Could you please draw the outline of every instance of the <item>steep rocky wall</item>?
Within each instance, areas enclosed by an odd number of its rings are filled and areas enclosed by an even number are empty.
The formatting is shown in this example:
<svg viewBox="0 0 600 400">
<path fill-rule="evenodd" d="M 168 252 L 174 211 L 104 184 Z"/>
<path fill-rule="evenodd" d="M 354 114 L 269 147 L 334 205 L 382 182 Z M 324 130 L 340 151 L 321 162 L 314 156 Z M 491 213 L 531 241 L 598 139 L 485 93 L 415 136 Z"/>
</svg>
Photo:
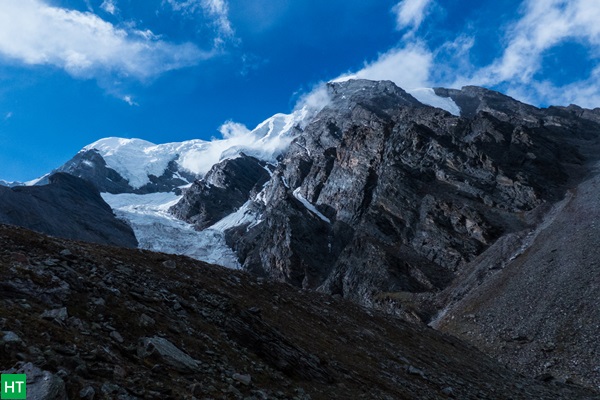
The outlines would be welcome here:
<svg viewBox="0 0 600 400">
<path fill-rule="evenodd" d="M 306 128 L 304 134 L 294 142 L 266 185 L 259 202 L 264 209 L 263 222 L 248 230 L 240 229 L 229 231 L 230 241 L 247 269 L 300 286 L 342 295 L 365 304 L 373 304 L 374 297 L 387 293 L 418 292 L 436 292 L 447 286 L 457 272 L 502 236 L 523 229 L 532 223 L 526 216 L 542 205 L 559 200 L 568 186 L 585 174 L 585 147 L 597 139 L 600 130 L 597 123 L 565 110 L 536 108 L 481 88 L 449 92 L 460 106 L 469 98 L 471 110 L 465 117 L 456 117 L 444 111 L 420 104 L 405 92 L 389 82 L 351 81 L 329 85 L 332 101 Z"/>
<path fill-rule="evenodd" d="M 213 224 L 241 207 L 250 197 L 252 191 L 256 192 L 271 176 L 265 162 L 243 154 L 239 157 L 226 160 L 213 166 L 203 179 L 194 182 L 191 187 L 186 190 L 182 199 L 170 209 L 171 213 L 178 218 L 192 224 L 198 229 L 203 229 Z"/>
</svg>

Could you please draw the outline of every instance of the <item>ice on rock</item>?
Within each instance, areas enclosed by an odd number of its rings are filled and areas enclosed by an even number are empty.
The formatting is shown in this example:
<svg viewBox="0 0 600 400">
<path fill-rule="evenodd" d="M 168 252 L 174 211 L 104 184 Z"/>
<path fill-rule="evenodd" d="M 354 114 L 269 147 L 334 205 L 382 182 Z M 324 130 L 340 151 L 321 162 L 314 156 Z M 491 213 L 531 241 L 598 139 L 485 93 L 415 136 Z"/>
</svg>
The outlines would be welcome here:
<svg viewBox="0 0 600 400">
<path fill-rule="evenodd" d="M 447 111 L 456 116 L 461 116 L 461 111 L 459 107 L 451 98 L 447 97 L 438 96 L 432 88 L 419 88 L 417 89 L 408 90 L 408 93 L 414 97 L 420 102 L 424 104 L 443 109 Z"/>
</svg>

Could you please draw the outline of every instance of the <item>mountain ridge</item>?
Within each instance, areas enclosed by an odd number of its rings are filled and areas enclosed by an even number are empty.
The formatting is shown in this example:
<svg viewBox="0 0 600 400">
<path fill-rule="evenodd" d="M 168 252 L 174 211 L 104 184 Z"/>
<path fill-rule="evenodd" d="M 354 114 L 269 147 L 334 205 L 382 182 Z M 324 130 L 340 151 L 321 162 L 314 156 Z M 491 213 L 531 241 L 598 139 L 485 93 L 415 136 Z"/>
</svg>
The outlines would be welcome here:
<svg viewBox="0 0 600 400">
<path fill-rule="evenodd" d="M 294 142 L 270 183 L 271 196 L 278 204 L 289 203 L 290 210 L 294 208 L 291 193 L 297 190 L 331 220 L 335 219 L 352 226 L 372 201 L 373 190 L 382 173 L 388 173 L 389 166 L 376 173 L 372 163 L 381 163 L 381 157 L 390 157 L 384 153 L 393 127 L 401 125 L 384 112 L 386 107 L 411 106 L 402 117 L 409 123 L 397 133 L 403 136 L 406 131 L 409 137 L 393 139 L 393 143 L 414 146 L 390 150 L 412 154 L 413 159 L 398 159 L 398 163 L 406 163 L 407 170 L 396 170 L 410 179 L 420 173 L 425 182 L 439 182 L 440 188 L 448 187 L 459 193 L 457 199 L 471 202 L 472 207 L 498 207 L 498 213 L 512 213 L 530 210 L 544 202 L 557 200 L 569 174 L 576 174 L 581 161 L 574 147 L 565 143 L 562 149 L 545 136 L 538 136 L 537 143 L 532 142 L 525 129 L 535 129 L 535 121 L 524 120 L 520 130 L 513 132 L 514 127 L 484 112 L 479 120 L 463 125 L 466 121 L 442 113 L 434 114 L 431 121 L 429 108 L 423 108 L 412 98 L 405 97 L 407 92 L 394 92 L 391 86 L 374 89 L 379 93 L 391 89 L 387 98 L 367 98 L 382 104 L 362 103 L 363 99 L 348 100 L 350 96 L 340 99 L 340 104 L 330 108 L 331 120 L 321 124 L 325 110 L 321 114 L 317 126 Z M 457 246 L 471 242 L 474 250 L 490 239 L 485 237 L 513 222 L 507 220 L 500 225 L 484 227 L 486 221 L 479 218 L 477 209 L 473 208 L 469 215 L 457 210 L 457 218 L 466 219 L 469 240 L 461 239 Z M 326 190 L 335 164 L 340 175 L 340 183 L 332 187 L 333 192 Z M 460 261 L 460 255 L 447 253 L 440 261 L 448 267 Z M 361 185 L 345 195 L 334 192 L 351 182 Z M 429 160 L 420 160 L 423 145 L 436 147 L 427 148 Z M 458 138 L 463 144 L 453 142 L 456 129 L 466 130 L 472 133 L 460 133 Z M 473 165 L 463 163 L 478 153 L 482 155 L 481 161 L 473 160 Z M 512 151 L 520 164 L 516 166 L 504 150 Z M 524 149 L 544 152 L 545 160 Z M 349 100 L 356 105 L 354 116 L 348 106 Z M 308 187 L 301 186 L 306 177 L 312 180 Z M 349 147 L 342 156 L 339 151 L 341 145 Z M 522 162 L 531 170 L 525 177 Z M 327 208 L 327 203 L 332 201 L 338 205 Z M 350 131 L 353 136 L 342 136 L 344 131 Z M 559 155 L 567 161 L 561 164 L 558 160 Z M 449 234 L 458 233 L 451 225 Z M 442 132 L 431 135 L 431 128 Z M 390 184 L 398 179 L 389 175 Z M 455 168 L 464 168 L 465 172 L 455 172 Z M 408 212 L 413 214 L 417 203 Z M 503 169 L 499 169 L 498 163 L 504 163 Z M 365 137 L 371 132 L 378 136 Z M 356 144 L 349 145 L 344 141 L 352 141 Z M 320 242 L 328 243 L 325 236 Z M 429 124 L 421 128 L 419 123 Z M 506 145 L 495 145 L 504 141 Z M 308 231 L 319 229 L 315 226 Z M 425 144 L 418 142 L 424 138 Z"/>
<path fill-rule="evenodd" d="M 279 155 L 284 151 L 291 141 L 301 133 L 304 121 L 311 118 L 319 109 L 319 105 L 305 105 L 288 114 L 276 114 L 261 123 L 252 131 L 232 123 L 221 127 L 223 138 L 210 141 L 197 139 L 179 142 L 156 144 L 140 139 L 130 139 L 114 137 L 103 138 L 86 146 L 70 160 L 52 172 L 64 172 L 90 181 L 102 192 L 144 194 L 173 191 L 202 177 L 216 164 L 224 160 L 238 157 L 242 153 L 257 157 L 264 161 L 274 163 Z M 48 183 L 47 175 L 28 184 L 42 185 Z"/>
</svg>

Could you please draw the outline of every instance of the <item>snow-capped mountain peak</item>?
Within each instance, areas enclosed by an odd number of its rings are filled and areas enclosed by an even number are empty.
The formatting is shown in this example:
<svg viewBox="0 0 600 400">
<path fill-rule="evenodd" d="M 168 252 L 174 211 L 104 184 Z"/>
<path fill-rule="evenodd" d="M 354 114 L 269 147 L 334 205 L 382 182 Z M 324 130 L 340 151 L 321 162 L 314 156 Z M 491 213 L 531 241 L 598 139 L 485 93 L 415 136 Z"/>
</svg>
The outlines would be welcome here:
<svg viewBox="0 0 600 400">
<path fill-rule="evenodd" d="M 163 174 L 170 162 L 177 158 L 177 153 L 172 152 L 178 145 L 174 143 L 159 145 L 140 139 L 129 139 L 112 137 L 99 140 L 85 147 L 81 152 L 96 150 L 102 157 L 108 166 L 114 170 L 127 180 L 132 188 L 137 189 L 150 182 L 150 175 L 159 177 Z M 187 148 L 193 147 L 195 143 L 191 142 L 185 144 Z"/>
<path fill-rule="evenodd" d="M 225 159 L 238 157 L 242 152 L 267 162 L 275 163 L 277 156 L 283 152 L 301 131 L 306 121 L 317 112 L 305 106 L 289 114 L 276 114 L 258 125 L 254 130 L 250 131 L 242 125 L 229 122 L 222 127 L 223 138 L 209 141 L 197 140 L 159 144 L 155 144 L 144 140 L 112 137 L 101 139 L 83 148 L 80 153 L 95 150 L 102 156 L 107 166 L 115 171 L 125 179 L 133 189 L 138 189 L 151 182 L 151 176 L 161 177 L 173 161 L 180 170 L 191 173 L 199 178 L 205 175 L 212 166 Z"/>
</svg>

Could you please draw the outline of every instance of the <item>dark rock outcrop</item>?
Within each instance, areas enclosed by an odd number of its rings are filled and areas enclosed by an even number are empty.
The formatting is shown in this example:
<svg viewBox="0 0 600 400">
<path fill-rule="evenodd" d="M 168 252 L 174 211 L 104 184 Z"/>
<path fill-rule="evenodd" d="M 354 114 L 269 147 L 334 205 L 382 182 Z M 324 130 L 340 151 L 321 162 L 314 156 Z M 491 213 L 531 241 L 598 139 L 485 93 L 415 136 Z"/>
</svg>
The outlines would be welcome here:
<svg viewBox="0 0 600 400">
<path fill-rule="evenodd" d="M 3 370 L 27 370 L 43 379 L 50 398 L 117 399 L 183 399 L 187 398 L 266 399 L 466 399 L 563 400 L 599 398 L 597 394 L 574 385 L 530 379 L 512 372 L 471 347 L 427 327 L 410 324 L 392 316 L 374 311 L 370 312 L 352 303 L 321 294 L 296 290 L 288 285 L 260 280 L 246 273 L 228 270 L 186 258 L 143 251 L 108 247 L 47 237 L 20 228 L 0 226 L 0 332 L 11 332 L 0 337 L 0 364 Z M 67 309 L 65 319 L 49 319 L 46 311 Z M 176 268 L 165 268 L 165 263 L 174 264 Z"/>
<path fill-rule="evenodd" d="M 187 354 L 180 350 L 172 343 L 166 339 L 159 337 L 152 337 L 150 338 L 141 338 L 138 343 L 137 354 L 139 358 L 145 361 L 149 359 L 155 362 L 161 362 L 168 365 L 177 371 L 183 373 L 197 373 L 201 370 L 199 361 L 195 360 Z"/>
<path fill-rule="evenodd" d="M 473 118 L 482 112 L 490 113 L 500 120 L 511 119 L 515 121 L 524 118 L 529 118 L 543 115 L 536 107 L 517 101 L 501 93 L 476 86 L 466 86 L 459 90 L 455 89 L 435 88 L 434 91 L 438 96 L 451 98 L 460 108 L 462 117 Z"/>
<path fill-rule="evenodd" d="M 203 229 L 213 224 L 238 209 L 250 198 L 251 194 L 256 194 L 269 179 L 270 174 L 265 163 L 253 157 L 247 156 L 242 153 L 239 157 L 225 160 L 213 166 L 203 179 L 194 182 L 190 188 L 186 190 L 183 198 L 170 209 L 171 213 L 180 219 L 192 224 L 198 229 Z"/>
<path fill-rule="evenodd" d="M 9 224 L 25 227 L 40 232 L 55 236 L 98 243 L 129 247 L 137 247 L 137 241 L 131 227 L 115 217 L 109 205 L 105 203 L 97 189 L 88 182 L 65 173 L 57 173 L 49 177 L 49 184 L 41 186 L 21 186 L 12 188 L 0 187 L 0 223 Z"/>
</svg>

